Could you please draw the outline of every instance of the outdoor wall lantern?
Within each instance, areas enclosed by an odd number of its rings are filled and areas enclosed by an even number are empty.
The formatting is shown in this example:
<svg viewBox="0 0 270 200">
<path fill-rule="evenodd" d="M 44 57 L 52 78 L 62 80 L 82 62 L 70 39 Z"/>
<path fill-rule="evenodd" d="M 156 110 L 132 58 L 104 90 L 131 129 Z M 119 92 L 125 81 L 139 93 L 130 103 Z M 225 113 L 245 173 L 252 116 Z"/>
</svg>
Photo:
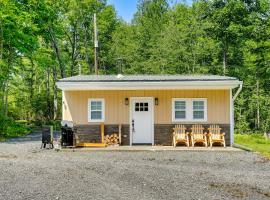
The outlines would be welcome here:
<svg viewBox="0 0 270 200">
<path fill-rule="evenodd" d="M 125 98 L 125 105 L 129 105 L 129 98 Z"/>
<path fill-rule="evenodd" d="M 159 103 L 159 102 L 158 98 L 155 98 L 155 105 L 158 105 Z"/>
<path fill-rule="evenodd" d="M 62 102 L 64 106 L 65 111 L 67 108 L 65 101 Z"/>
</svg>

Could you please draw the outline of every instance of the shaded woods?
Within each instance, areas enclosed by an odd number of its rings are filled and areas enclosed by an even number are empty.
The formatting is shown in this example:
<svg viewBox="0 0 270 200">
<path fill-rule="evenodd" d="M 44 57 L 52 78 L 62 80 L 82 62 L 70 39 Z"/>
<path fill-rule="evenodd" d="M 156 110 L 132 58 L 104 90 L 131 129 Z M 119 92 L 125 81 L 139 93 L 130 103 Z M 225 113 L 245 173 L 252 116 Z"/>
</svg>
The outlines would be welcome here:
<svg viewBox="0 0 270 200">
<path fill-rule="evenodd" d="M 0 0 L 0 135 L 8 134 L 9 127 L 16 125 L 17 120 L 49 122 L 61 118 L 61 95 L 54 84 L 58 79 L 79 74 L 94 74 L 94 66 L 93 14 L 97 12 L 97 17 L 99 48 L 99 74 L 115 74 L 119 73 L 130 74 L 213 74 L 235 76 L 244 81 L 243 91 L 235 102 L 235 112 L 236 128 L 238 132 L 259 131 L 270 131 L 270 9 L 268 0 L 198 0 L 190 6 L 182 3 L 173 4 L 168 0 L 139 0 L 137 10 L 131 23 L 124 22 L 117 14 L 113 6 L 107 4 L 106 0 L 61 0 L 57 1 L 49 0 L 36 1 L 32 0 Z"/>
</svg>

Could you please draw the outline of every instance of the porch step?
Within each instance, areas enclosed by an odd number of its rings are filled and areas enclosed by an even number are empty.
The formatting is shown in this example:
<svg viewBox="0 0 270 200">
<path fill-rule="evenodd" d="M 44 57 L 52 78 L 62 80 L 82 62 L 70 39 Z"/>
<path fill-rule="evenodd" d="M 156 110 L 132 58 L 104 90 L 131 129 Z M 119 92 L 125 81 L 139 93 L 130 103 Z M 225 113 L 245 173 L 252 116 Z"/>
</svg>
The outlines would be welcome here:
<svg viewBox="0 0 270 200">
<path fill-rule="evenodd" d="M 104 147 L 108 146 L 104 143 L 80 143 L 76 144 L 76 147 Z"/>
</svg>

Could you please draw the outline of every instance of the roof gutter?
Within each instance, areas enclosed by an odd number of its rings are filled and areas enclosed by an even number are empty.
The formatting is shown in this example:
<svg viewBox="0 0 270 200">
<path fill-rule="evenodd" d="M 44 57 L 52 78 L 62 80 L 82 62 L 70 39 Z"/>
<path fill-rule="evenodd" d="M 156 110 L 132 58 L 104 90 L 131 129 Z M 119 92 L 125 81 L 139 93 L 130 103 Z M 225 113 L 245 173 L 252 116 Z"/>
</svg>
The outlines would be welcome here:
<svg viewBox="0 0 270 200">
<path fill-rule="evenodd" d="M 242 90 L 243 82 L 241 82 L 239 87 L 237 91 L 233 97 L 233 102 L 235 100 L 241 91 Z"/>
<path fill-rule="evenodd" d="M 237 81 L 205 81 L 183 82 L 174 82 L 170 81 L 172 82 L 94 82 L 90 83 L 84 82 L 57 82 L 56 84 L 59 89 L 66 90 L 138 90 L 143 89 L 141 90 L 162 89 L 231 89 L 236 88 L 243 82 Z"/>
</svg>

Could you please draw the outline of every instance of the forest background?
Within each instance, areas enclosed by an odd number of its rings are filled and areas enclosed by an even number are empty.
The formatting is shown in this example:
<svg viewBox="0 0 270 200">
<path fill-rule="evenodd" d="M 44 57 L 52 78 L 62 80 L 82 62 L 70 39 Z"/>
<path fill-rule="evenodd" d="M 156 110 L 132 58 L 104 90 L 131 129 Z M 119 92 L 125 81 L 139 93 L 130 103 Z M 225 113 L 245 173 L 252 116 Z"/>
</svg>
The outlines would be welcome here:
<svg viewBox="0 0 270 200">
<path fill-rule="evenodd" d="M 0 0 L 0 138 L 29 133 L 31 127 L 43 124 L 53 124 L 59 127 L 61 116 L 61 93 L 56 87 L 55 83 L 59 79 L 80 74 L 94 74 L 93 14 L 97 14 L 98 35 L 99 45 L 98 51 L 99 63 L 99 74 L 213 74 L 237 77 L 244 82 L 243 90 L 235 101 L 235 128 L 238 133 L 265 132 L 270 132 L 270 0 L 198 0 L 189 5 L 180 2 L 172 5 L 169 0 L 139 0 L 136 13 L 129 24 L 118 16 L 115 8 L 104 0 Z"/>
</svg>

